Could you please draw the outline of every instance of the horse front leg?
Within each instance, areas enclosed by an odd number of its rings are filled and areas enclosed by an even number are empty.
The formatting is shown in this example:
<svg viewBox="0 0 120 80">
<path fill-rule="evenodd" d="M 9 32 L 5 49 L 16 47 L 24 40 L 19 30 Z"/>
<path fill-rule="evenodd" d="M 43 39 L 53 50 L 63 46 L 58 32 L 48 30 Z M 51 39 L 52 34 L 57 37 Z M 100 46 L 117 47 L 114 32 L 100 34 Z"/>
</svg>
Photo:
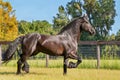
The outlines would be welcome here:
<svg viewBox="0 0 120 80">
<path fill-rule="evenodd" d="M 74 68 L 78 67 L 78 65 L 82 62 L 82 58 L 76 53 L 74 54 L 70 54 L 69 58 L 77 60 L 77 62 L 76 63 L 72 62 L 69 62 L 68 68 Z"/>
<path fill-rule="evenodd" d="M 68 68 L 74 68 L 78 67 L 78 66 L 82 61 L 80 57 L 77 61 L 77 63 L 71 62 L 69 62 Z"/>
<path fill-rule="evenodd" d="M 66 75 L 67 73 L 67 66 L 68 60 L 66 56 L 64 56 L 63 69 L 63 75 Z"/>
<path fill-rule="evenodd" d="M 77 61 L 78 60 L 76 64 L 76 66 L 77 68 L 79 64 L 82 63 L 82 59 L 79 55 L 78 57 Z"/>
</svg>

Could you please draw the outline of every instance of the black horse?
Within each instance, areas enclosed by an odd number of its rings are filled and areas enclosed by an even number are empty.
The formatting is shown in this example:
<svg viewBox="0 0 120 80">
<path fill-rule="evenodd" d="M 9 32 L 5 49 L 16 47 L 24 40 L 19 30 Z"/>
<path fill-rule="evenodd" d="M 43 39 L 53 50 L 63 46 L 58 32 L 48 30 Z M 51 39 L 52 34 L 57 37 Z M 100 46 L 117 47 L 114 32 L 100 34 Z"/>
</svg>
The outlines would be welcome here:
<svg viewBox="0 0 120 80">
<path fill-rule="evenodd" d="M 3 54 L 2 59 L 5 62 L 10 60 L 14 54 L 17 49 L 18 45 L 21 44 L 22 54 L 20 54 L 20 58 L 17 63 L 17 74 L 19 74 L 21 73 L 21 69 L 26 72 L 28 73 L 29 71 L 29 66 L 26 60 L 29 57 L 35 55 L 40 52 L 42 52 L 50 55 L 57 56 L 62 56 L 64 57 L 64 61 L 63 68 L 64 72 L 62 73 L 66 74 L 67 72 L 67 67 L 70 68 L 76 68 L 82 61 L 81 57 L 79 56 L 77 52 L 78 46 L 78 42 L 80 38 L 80 36 L 83 30 L 84 31 L 89 32 L 91 35 L 96 33 L 94 29 L 89 22 L 88 19 L 87 15 L 85 15 L 82 17 L 77 18 L 68 24 L 64 27 L 62 29 L 57 35 L 47 35 L 36 33 L 27 34 L 23 36 L 21 36 L 15 39 L 9 46 L 5 53 Z M 70 62 L 68 64 L 68 60 L 69 58 L 77 60 L 77 62 L 76 63 Z"/>
</svg>

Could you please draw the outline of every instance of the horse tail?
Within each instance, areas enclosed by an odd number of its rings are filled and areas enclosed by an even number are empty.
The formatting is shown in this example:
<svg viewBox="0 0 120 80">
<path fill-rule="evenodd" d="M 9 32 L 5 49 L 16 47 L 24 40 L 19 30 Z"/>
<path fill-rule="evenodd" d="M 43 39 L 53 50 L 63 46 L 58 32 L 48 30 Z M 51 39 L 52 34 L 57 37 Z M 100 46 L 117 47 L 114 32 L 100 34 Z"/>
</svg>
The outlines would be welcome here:
<svg viewBox="0 0 120 80">
<path fill-rule="evenodd" d="M 18 45 L 21 44 L 24 38 L 24 36 L 21 36 L 17 38 L 12 42 L 10 43 L 7 49 L 2 55 L 2 61 L 5 62 L 9 62 L 7 61 L 11 60 L 12 57 L 17 49 Z"/>
</svg>

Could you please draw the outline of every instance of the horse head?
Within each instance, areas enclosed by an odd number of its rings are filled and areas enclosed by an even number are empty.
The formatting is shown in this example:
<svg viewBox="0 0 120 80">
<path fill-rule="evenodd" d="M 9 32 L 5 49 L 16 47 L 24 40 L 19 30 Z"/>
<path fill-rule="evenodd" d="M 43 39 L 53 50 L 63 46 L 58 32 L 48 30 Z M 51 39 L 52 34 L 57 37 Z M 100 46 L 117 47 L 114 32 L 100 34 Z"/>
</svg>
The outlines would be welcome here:
<svg viewBox="0 0 120 80">
<path fill-rule="evenodd" d="M 82 19 L 82 23 L 81 28 L 82 30 L 88 32 L 92 35 L 94 35 L 96 33 L 95 30 L 90 23 L 88 19 L 88 17 L 85 13 L 84 16 L 81 18 L 79 19 Z"/>
</svg>

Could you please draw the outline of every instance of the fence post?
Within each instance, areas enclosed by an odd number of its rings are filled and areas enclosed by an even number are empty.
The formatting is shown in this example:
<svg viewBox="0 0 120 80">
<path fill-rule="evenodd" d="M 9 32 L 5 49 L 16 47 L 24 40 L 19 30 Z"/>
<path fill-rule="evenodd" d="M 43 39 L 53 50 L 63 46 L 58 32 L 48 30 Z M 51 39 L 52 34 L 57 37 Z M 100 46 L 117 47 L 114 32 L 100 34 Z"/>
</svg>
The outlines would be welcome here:
<svg viewBox="0 0 120 80">
<path fill-rule="evenodd" d="M 49 63 L 49 56 L 50 55 L 46 54 L 46 67 L 48 67 Z"/>
<path fill-rule="evenodd" d="M 0 45 L 0 66 L 2 62 L 2 60 L 1 62 L 2 56 L 1 58 L 2 54 L 1 43 Z"/>
<path fill-rule="evenodd" d="M 101 68 L 100 67 L 100 45 L 97 44 L 97 69 Z"/>
</svg>

